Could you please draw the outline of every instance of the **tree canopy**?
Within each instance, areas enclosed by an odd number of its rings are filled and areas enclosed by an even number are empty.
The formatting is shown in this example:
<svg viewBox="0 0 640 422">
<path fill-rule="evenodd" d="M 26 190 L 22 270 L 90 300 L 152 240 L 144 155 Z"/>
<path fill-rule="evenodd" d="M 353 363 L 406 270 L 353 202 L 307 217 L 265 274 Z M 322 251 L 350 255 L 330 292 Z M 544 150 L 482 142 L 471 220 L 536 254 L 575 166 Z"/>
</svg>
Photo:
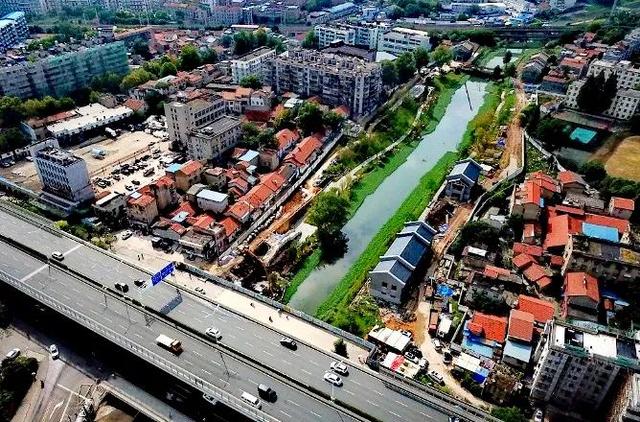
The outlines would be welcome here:
<svg viewBox="0 0 640 422">
<path fill-rule="evenodd" d="M 578 92 L 577 101 L 578 107 L 583 111 L 594 114 L 599 114 L 607 110 L 610 106 L 617 92 L 617 79 L 616 75 L 612 73 L 609 77 L 605 79 L 604 72 L 600 72 L 597 76 L 592 75 L 588 76 Z"/>
<path fill-rule="evenodd" d="M 429 54 L 427 50 L 425 48 L 421 47 L 417 47 L 413 52 L 413 53 L 415 60 L 416 66 L 418 69 L 428 65 L 429 61 Z"/>
<path fill-rule="evenodd" d="M 307 33 L 303 41 L 302 42 L 302 47 L 309 49 L 317 49 L 318 47 L 318 38 L 316 35 L 314 30 L 313 29 Z"/>
<path fill-rule="evenodd" d="M 247 88 L 258 89 L 262 87 L 262 83 L 259 77 L 255 75 L 249 75 L 241 79 L 240 82 L 239 82 L 241 86 Z"/>
<path fill-rule="evenodd" d="M 450 48 L 443 45 L 439 45 L 432 53 L 432 58 L 437 65 L 441 66 L 448 63 L 453 59 L 453 55 Z"/>
<path fill-rule="evenodd" d="M 188 71 L 192 70 L 196 68 L 202 64 L 202 60 L 199 53 L 198 48 L 190 44 L 183 47 L 180 54 L 179 59 L 179 66 L 181 70 Z"/>
<path fill-rule="evenodd" d="M 405 52 L 396 59 L 395 64 L 397 69 L 399 82 L 403 83 L 407 81 L 413 77 L 416 71 L 416 61 L 412 53 L 408 52 Z"/>
</svg>

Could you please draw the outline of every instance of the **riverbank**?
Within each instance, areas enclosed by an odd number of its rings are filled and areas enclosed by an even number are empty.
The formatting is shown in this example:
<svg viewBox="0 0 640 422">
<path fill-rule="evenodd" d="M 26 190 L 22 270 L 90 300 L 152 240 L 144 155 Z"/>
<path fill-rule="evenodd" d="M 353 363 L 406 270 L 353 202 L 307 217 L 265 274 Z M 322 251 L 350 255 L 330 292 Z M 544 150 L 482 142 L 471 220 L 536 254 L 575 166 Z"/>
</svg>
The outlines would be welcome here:
<svg viewBox="0 0 640 422">
<path fill-rule="evenodd" d="M 368 196 L 372 194 L 385 180 L 390 175 L 402 165 L 420 142 L 420 138 L 416 136 L 408 136 L 406 140 L 395 148 L 383 158 L 368 166 L 348 188 L 349 202 L 349 218 L 353 217 Z M 425 127 L 421 134 L 433 132 L 442 118 L 456 90 L 469 78 L 465 75 L 448 75 L 433 82 L 437 92 L 436 99 L 426 112 L 422 113 L 420 118 Z M 384 131 L 375 132 L 371 135 L 386 144 L 391 144 L 393 140 L 409 130 L 414 124 L 414 119 L 418 109 L 414 110 L 413 116 L 409 116 L 405 107 L 401 107 L 394 111 L 388 120 L 393 123 Z M 321 263 L 321 250 L 315 249 L 304 261 L 297 272 L 291 279 L 283 297 L 283 303 L 288 303 L 297 291 L 299 287 Z"/>
<path fill-rule="evenodd" d="M 476 148 L 480 135 L 489 135 L 495 139 L 497 129 L 512 117 L 511 110 L 514 100 L 513 93 L 509 82 L 493 83 L 488 86 L 481 105 L 473 119 L 468 124 L 459 144 L 456 152 L 447 152 L 436 165 L 421 178 L 420 182 L 389 220 L 384 224 L 367 247 L 330 295 L 317 310 L 316 316 L 336 326 L 361 336 L 365 336 L 372 326 L 379 322 L 378 310 L 372 306 L 367 294 L 358 295 L 364 285 L 369 271 L 378 263 L 379 257 L 384 253 L 390 242 L 406 222 L 418 219 L 456 161 L 468 155 L 471 148 Z M 478 129 L 483 128 L 482 134 Z"/>
</svg>

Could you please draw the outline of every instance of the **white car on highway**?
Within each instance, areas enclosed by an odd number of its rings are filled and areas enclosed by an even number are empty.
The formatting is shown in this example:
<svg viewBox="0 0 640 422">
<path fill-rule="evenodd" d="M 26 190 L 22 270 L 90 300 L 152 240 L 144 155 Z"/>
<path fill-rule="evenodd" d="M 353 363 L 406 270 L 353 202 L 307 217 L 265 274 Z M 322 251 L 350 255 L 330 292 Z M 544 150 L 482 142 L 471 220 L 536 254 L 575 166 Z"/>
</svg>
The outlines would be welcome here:
<svg viewBox="0 0 640 422">
<path fill-rule="evenodd" d="M 55 344 L 51 344 L 48 349 L 51 357 L 53 359 L 58 359 L 59 357 L 59 351 L 56 345 Z"/>
<path fill-rule="evenodd" d="M 336 386 L 342 386 L 343 383 L 341 378 L 337 375 L 333 373 L 327 371 L 324 375 L 324 380 Z"/>
<path fill-rule="evenodd" d="M 209 337 L 217 341 L 221 339 L 222 337 L 221 333 L 219 329 L 214 327 L 210 327 L 206 329 L 205 334 Z"/>
<path fill-rule="evenodd" d="M 331 370 L 332 370 L 337 373 L 344 376 L 348 375 L 348 368 L 346 364 L 340 361 L 340 362 L 333 361 L 330 366 Z"/>
</svg>

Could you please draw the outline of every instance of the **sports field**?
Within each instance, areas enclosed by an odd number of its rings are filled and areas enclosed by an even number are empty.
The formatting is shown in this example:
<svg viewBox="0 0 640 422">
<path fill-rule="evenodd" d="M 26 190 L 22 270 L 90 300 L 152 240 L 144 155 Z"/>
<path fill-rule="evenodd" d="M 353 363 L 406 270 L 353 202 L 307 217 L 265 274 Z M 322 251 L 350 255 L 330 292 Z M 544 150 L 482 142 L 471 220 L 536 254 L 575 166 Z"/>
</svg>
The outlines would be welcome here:
<svg viewBox="0 0 640 422">
<path fill-rule="evenodd" d="M 619 177 L 636 181 L 640 181 L 640 136 L 632 136 L 626 138 L 619 143 L 606 161 L 605 167 L 609 175 Z"/>
</svg>

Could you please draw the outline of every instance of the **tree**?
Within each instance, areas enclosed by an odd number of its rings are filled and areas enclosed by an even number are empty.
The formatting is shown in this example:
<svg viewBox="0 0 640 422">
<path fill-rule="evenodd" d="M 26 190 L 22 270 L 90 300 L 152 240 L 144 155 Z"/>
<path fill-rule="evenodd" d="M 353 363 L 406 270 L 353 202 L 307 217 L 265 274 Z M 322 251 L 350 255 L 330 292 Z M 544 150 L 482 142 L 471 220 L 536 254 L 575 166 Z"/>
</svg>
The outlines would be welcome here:
<svg viewBox="0 0 640 422">
<path fill-rule="evenodd" d="M 494 79 L 498 79 L 500 78 L 502 74 L 502 70 L 500 66 L 498 65 L 496 66 L 495 66 L 492 72 L 492 76 Z"/>
<path fill-rule="evenodd" d="M 225 48 L 229 48 L 232 44 L 234 41 L 233 37 L 231 35 L 227 34 L 226 34 L 222 36 L 220 40 L 220 44 Z"/>
<path fill-rule="evenodd" d="M 588 113 L 598 114 L 603 112 L 609 108 L 617 92 L 617 77 L 613 74 L 605 80 L 604 72 L 600 72 L 597 76 L 591 75 L 585 80 L 578 93 L 577 100 L 578 107 L 582 110 Z"/>
<path fill-rule="evenodd" d="M 262 28 L 261 28 L 254 32 L 255 40 L 255 46 L 257 47 L 264 46 L 266 45 L 268 41 L 268 37 L 266 31 Z"/>
<path fill-rule="evenodd" d="M 218 61 L 218 57 L 216 51 L 212 49 L 208 48 L 207 48 L 200 53 L 201 59 L 203 64 L 213 64 L 217 62 Z"/>
<path fill-rule="evenodd" d="M 161 69 L 160 76 L 163 77 L 170 75 L 175 75 L 177 74 L 177 70 L 176 66 L 172 63 L 168 62 L 163 64 Z"/>
<path fill-rule="evenodd" d="M 494 407 L 491 412 L 491 415 L 505 422 L 527 422 L 529 419 L 522 414 L 521 410 L 517 407 L 513 406 L 514 407 Z"/>
<path fill-rule="evenodd" d="M 616 74 L 612 72 L 604 84 L 602 88 L 602 99 L 603 103 L 601 107 L 603 111 L 608 110 L 615 97 L 617 93 L 617 85 L 618 83 Z"/>
<path fill-rule="evenodd" d="M 258 89 L 262 88 L 262 83 L 259 77 L 255 75 L 249 75 L 245 77 L 240 81 L 240 86 L 247 88 Z"/>
<path fill-rule="evenodd" d="M 540 112 L 539 107 L 536 103 L 532 103 L 523 108 L 520 114 L 520 126 L 529 130 L 536 129 L 540 118 Z"/>
<path fill-rule="evenodd" d="M 416 63 L 414 57 L 411 53 L 407 52 L 401 55 L 396 59 L 395 63 L 397 70 L 399 80 L 402 84 L 407 81 L 413 77 L 416 71 Z"/>
<path fill-rule="evenodd" d="M 188 71 L 192 70 L 203 64 L 197 48 L 193 45 L 190 44 L 183 47 L 180 54 L 179 59 L 179 66 L 181 70 Z"/>
<path fill-rule="evenodd" d="M 340 356 L 342 356 L 346 358 L 348 358 L 347 347 L 346 343 L 343 338 L 339 338 L 335 340 L 334 345 L 334 352 Z"/>
<path fill-rule="evenodd" d="M 148 42 L 141 38 L 137 38 L 133 43 L 131 48 L 133 53 L 141 56 L 146 59 L 150 58 L 152 56 L 151 55 Z"/>
<path fill-rule="evenodd" d="M 252 34 L 248 33 L 244 31 L 242 31 L 235 34 L 233 38 L 234 46 L 234 54 L 238 55 L 242 55 L 250 51 L 253 47 Z"/>
<path fill-rule="evenodd" d="M 506 65 L 504 71 L 504 75 L 508 77 L 515 77 L 516 75 L 516 68 L 515 64 L 511 63 L 510 63 Z"/>
<path fill-rule="evenodd" d="M 453 55 L 450 49 L 443 45 L 439 45 L 432 54 L 432 58 L 434 62 L 441 66 L 448 63 L 453 59 Z"/>
<path fill-rule="evenodd" d="M 300 108 L 298 112 L 298 125 L 304 135 L 307 135 L 323 130 L 323 112 L 315 103 L 305 102 Z"/>
<path fill-rule="evenodd" d="M 244 144 L 250 147 L 257 147 L 258 141 L 257 139 L 260 132 L 259 128 L 253 123 L 246 123 L 242 125 L 242 139 Z"/>
<path fill-rule="evenodd" d="M 318 38 L 316 35 L 314 30 L 313 29 L 307 33 L 302 43 L 302 47 L 309 49 L 317 49 L 318 47 Z"/>
<path fill-rule="evenodd" d="M 509 50 L 508 49 L 503 57 L 503 62 L 504 64 L 508 64 L 511 60 L 513 55 L 511 51 Z"/>
<path fill-rule="evenodd" d="M 342 115 L 330 110 L 323 113 L 323 121 L 324 125 L 334 130 L 337 129 L 340 124 L 344 121 L 344 117 Z"/>
<path fill-rule="evenodd" d="M 415 60 L 416 66 L 419 69 L 423 67 L 428 65 L 429 61 L 429 55 L 428 51 L 424 48 L 421 47 L 417 47 L 413 52 Z"/>
<path fill-rule="evenodd" d="M 11 321 L 11 314 L 8 305 L 4 302 L 0 301 L 0 328 L 7 328 L 7 327 Z"/>
<path fill-rule="evenodd" d="M 25 111 L 23 107 L 22 101 L 20 98 L 12 96 L 2 96 L 0 99 L 0 118 L 2 121 L 2 125 L 6 127 L 10 127 L 17 126 L 25 117 Z"/>
<path fill-rule="evenodd" d="M 316 226 L 320 230 L 330 233 L 338 233 L 347 221 L 348 217 L 348 213 L 349 201 L 342 196 L 335 188 L 321 193 L 314 199 L 307 215 L 307 221 L 311 224 Z"/>
<path fill-rule="evenodd" d="M 389 86 L 395 86 L 398 80 L 398 74 L 397 69 L 393 61 L 385 60 L 381 62 L 382 80 L 384 85 Z"/>
<path fill-rule="evenodd" d="M 455 241 L 451 247 L 451 252 L 456 255 L 460 254 L 464 246 L 467 245 L 496 248 L 498 247 L 498 243 L 496 241 L 498 238 L 498 230 L 484 221 L 476 221 L 465 224 Z"/>
<path fill-rule="evenodd" d="M 603 163 L 595 160 L 585 162 L 580 168 L 579 171 L 583 176 L 586 182 L 590 184 L 598 184 L 607 177 L 607 173 Z"/>
<path fill-rule="evenodd" d="M 567 143 L 569 139 L 566 130 L 567 125 L 560 120 L 551 118 L 548 118 L 543 120 L 539 123 L 535 133 L 536 138 L 543 142 L 547 145 L 553 147 L 561 146 Z"/>
<path fill-rule="evenodd" d="M 153 75 L 147 71 L 141 68 L 139 68 L 134 70 L 124 77 L 121 83 L 121 90 L 127 91 L 132 88 L 140 85 L 152 79 L 153 79 Z"/>
</svg>

